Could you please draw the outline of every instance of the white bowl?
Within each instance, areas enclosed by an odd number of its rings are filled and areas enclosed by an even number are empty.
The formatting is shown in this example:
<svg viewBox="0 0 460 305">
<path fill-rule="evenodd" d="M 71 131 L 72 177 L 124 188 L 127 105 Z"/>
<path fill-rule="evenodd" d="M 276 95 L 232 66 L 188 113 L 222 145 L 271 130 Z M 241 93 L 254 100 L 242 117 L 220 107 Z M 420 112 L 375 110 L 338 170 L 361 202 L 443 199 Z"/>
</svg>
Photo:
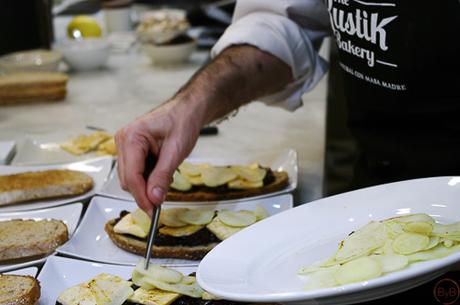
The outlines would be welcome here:
<svg viewBox="0 0 460 305">
<path fill-rule="evenodd" d="M 150 58 L 153 64 L 161 65 L 170 64 L 176 64 L 184 62 L 188 59 L 195 49 L 197 44 L 195 40 L 191 40 L 191 41 L 183 43 L 166 45 L 142 44 L 142 49 L 145 54 Z"/>
<path fill-rule="evenodd" d="M 7 72 L 37 71 L 56 71 L 63 56 L 58 52 L 38 49 L 37 50 L 23 51 L 13 53 L 5 55 L 0 58 L 0 70 Z"/>
<path fill-rule="evenodd" d="M 98 69 L 104 66 L 108 60 L 109 52 L 109 43 L 104 39 L 97 38 L 95 39 L 71 40 L 66 41 L 55 46 L 56 49 L 63 53 L 64 59 L 73 69 L 82 71 Z"/>
</svg>

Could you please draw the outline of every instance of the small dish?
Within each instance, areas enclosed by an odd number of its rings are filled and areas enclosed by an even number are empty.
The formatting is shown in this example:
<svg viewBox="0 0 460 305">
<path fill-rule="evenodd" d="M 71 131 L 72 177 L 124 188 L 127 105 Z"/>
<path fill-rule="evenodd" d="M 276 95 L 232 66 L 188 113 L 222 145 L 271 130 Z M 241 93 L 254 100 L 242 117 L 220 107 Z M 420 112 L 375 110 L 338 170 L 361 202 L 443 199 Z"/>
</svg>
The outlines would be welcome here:
<svg viewBox="0 0 460 305">
<path fill-rule="evenodd" d="M 143 13 L 140 18 L 140 23 L 137 28 L 136 31 L 137 36 L 142 43 L 165 44 L 184 34 L 190 27 L 190 23 L 187 19 L 187 11 L 180 9 L 160 9 L 158 10 L 151 10 Z"/>
<path fill-rule="evenodd" d="M 57 71 L 60 63 L 62 59 L 62 54 L 56 51 L 52 51 L 37 49 L 38 50 L 22 51 L 13 53 L 5 55 L 0 58 L 0 70 L 3 70 L 5 72 L 19 72 L 30 71 L 41 72 L 46 71 L 48 72 Z"/>
<path fill-rule="evenodd" d="M 192 53 L 196 50 L 197 44 L 196 40 L 187 36 L 183 35 L 166 44 L 142 43 L 141 48 L 146 55 L 150 58 L 153 64 L 158 65 L 166 65 L 182 63 L 188 60 Z"/>
<path fill-rule="evenodd" d="M 65 61 L 74 69 L 80 71 L 84 71 L 98 69 L 104 66 L 107 62 L 109 54 L 109 43 L 105 39 L 97 38 L 85 38 L 87 39 L 75 40 L 70 40 L 57 44 L 54 48 L 62 52 Z"/>
<path fill-rule="evenodd" d="M 119 217 L 121 211 L 126 210 L 130 211 L 134 210 L 137 206 L 134 202 L 129 202 L 96 196 L 92 200 L 87 211 L 84 216 L 78 229 L 70 241 L 59 249 L 59 253 L 77 258 L 114 264 L 127 265 L 134 265 L 138 263 L 140 256 L 123 250 L 117 247 L 111 240 L 104 229 L 106 223 L 110 220 Z M 224 209 L 235 210 L 253 210 L 259 205 L 263 207 L 270 216 L 291 209 L 293 205 L 291 194 L 279 196 L 252 201 L 229 203 L 222 205 L 216 204 L 212 207 L 216 210 Z M 179 259 L 151 259 L 152 263 L 167 265 L 197 265 L 199 261 L 194 261 Z M 210 204 L 196 204 L 192 205 L 186 203 L 174 207 L 205 208 L 210 208 Z M 172 208 L 165 205 L 164 209 Z"/>
<path fill-rule="evenodd" d="M 71 205 L 24 212 L 6 213 L 2 213 L 0 217 L 0 221 L 4 221 L 14 219 L 33 219 L 37 220 L 44 219 L 56 219 L 61 220 L 68 226 L 69 240 L 70 240 L 80 218 L 83 206 L 81 203 L 76 203 Z M 43 263 L 48 257 L 41 257 L 33 260 L 9 264 L 0 264 L 0 272 Z M 54 253 L 50 254 L 54 256 Z"/>
</svg>

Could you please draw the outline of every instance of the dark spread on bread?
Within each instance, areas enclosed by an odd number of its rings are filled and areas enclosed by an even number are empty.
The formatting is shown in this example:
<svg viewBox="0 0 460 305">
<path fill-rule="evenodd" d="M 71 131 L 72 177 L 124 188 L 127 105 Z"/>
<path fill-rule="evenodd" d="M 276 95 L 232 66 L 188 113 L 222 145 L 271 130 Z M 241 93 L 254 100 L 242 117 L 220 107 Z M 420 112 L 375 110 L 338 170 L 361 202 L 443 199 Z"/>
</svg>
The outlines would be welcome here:
<svg viewBox="0 0 460 305">
<path fill-rule="evenodd" d="M 159 246 L 186 246 L 191 247 L 196 246 L 200 246 L 222 242 L 214 234 L 205 227 L 192 234 L 185 236 L 177 237 L 164 234 L 158 232 L 154 241 L 154 245 Z M 147 238 L 140 238 L 136 236 L 128 234 L 121 234 L 130 238 L 145 242 L 147 242 Z M 126 215 L 130 213 L 127 211 L 120 211 L 120 217 L 115 219 L 115 225 Z"/>
<path fill-rule="evenodd" d="M 184 193 L 204 192 L 209 193 L 217 193 L 219 194 L 232 192 L 240 192 L 243 190 L 239 189 L 232 189 L 227 186 L 227 184 L 225 184 L 220 186 L 214 187 L 210 187 L 203 185 L 193 185 L 191 189 L 187 191 L 179 191 L 174 189 L 170 189 L 170 191 Z M 267 171 L 265 176 L 263 180 L 263 185 L 266 186 L 274 182 L 275 182 L 276 178 L 273 172 L 270 168 L 265 168 Z"/>
</svg>

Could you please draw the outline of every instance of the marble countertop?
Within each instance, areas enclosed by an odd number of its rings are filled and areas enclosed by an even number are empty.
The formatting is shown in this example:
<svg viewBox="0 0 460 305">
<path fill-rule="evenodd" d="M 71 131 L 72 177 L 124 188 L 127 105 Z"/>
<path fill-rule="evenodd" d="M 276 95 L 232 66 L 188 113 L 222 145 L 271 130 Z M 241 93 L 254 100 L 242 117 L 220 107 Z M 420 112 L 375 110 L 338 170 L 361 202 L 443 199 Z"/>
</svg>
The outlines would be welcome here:
<svg viewBox="0 0 460 305">
<path fill-rule="evenodd" d="M 152 65 L 147 57 L 134 50 L 126 54 L 111 54 L 106 68 L 99 71 L 71 73 L 68 85 L 68 93 L 66 101 L 31 105 L 5 106 L 0 109 L 0 141 L 15 140 L 20 144 L 26 140 L 54 141 L 85 132 L 85 126 L 96 126 L 112 132 L 124 124 L 165 101 L 179 89 L 199 67 L 208 60 L 208 53 L 199 51 L 193 55 L 188 63 L 180 66 L 158 67 Z M 291 147 L 298 152 L 299 170 L 299 184 L 294 196 L 294 202 L 298 204 L 321 197 L 322 189 L 324 144 L 326 91 L 327 79 L 326 76 L 314 90 L 304 96 L 304 106 L 292 113 L 282 109 L 266 106 L 256 101 L 240 109 L 238 115 L 220 124 L 218 136 L 201 136 L 191 156 L 220 157 L 243 156 L 264 153 L 277 153 Z M 321 52 L 327 55 L 328 43 Z"/>
</svg>

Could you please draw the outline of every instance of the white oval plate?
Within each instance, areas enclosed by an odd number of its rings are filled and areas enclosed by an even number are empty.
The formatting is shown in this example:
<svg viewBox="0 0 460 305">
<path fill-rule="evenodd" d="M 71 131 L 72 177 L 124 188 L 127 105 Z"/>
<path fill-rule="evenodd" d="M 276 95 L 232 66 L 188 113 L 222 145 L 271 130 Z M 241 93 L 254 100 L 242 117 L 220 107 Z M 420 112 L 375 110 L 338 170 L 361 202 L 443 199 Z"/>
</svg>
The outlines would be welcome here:
<svg viewBox="0 0 460 305">
<path fill-rule="evenodd" d="M 197 276 L 199 284 L 206 290 L 219 297 L 236 301 L 296 303 L 309 304 L 345 304 L 365 301 L 386 296 L 417 286 L 443 273 L 460 260 L 460 253 L 455 253 L 445 258 L 414 264 L 407 268 L 369 281 L 332 288 L 309 291 L 303 291 L 304 282 L 297 272 L 301 267 L 331 256 L 337 248 L 339 242 L 351 232 L 372 220 L 382 220 L 393 216 L 411 213 L 428 213 L 440 223 L 449 223 L 460 220 L 460 177 L 439 177 L 413 180 L 382 185 L 355 191 L 311 202 L 269 218 L 248 228 L 239 234 L 231 237 L 220 244 L 205 257 L 200 264 Z"/>
<path fill-rule="evenodd" d="M 263 195 L 217 202 L 218 203 L 246 200 L 251 200 L 273 196 L 291 192 L 296 189 L 298 180 L 298 174 L 297 155 L 296 151 L 292 149 L 289 149 L 277 155 L 260 155 L 228 159 L 201 158 L 193 157 L 186 160 L 193 163 L 209 163 L 215 165 L 250 164 L 248 163 L 257 162 L 265 166 L 269 166 L 273 171 L 287 171 L 289 178 L 289 184 L 285 189 L 267 194 Z M 131 194 L 121 189 L 117 172 L 116 165 L 107 182 L 99 193 L 97 194 L 103 196 L 118 199 L 134 201 L 134 200 Z M 175 202 L 169 201 L 165 204 L 181 204 L 184 202 Z"/>
<path fill-rule="evenodd" d="M 86 193 L 78 196 L 54 199 L 40 200 L 30 202 L 14 204 L 4 206 L 0 206 L 0 213 L 16 211 L 22 211 L 46 208 L 66 204 L 72 202 L 82 201 L 88 199 L 101 189 L 106 181 L 112 167 L 113 157 L 101 157 L 94 159 L 71 163 L 56 165 L 19 166 L 0 166 L 0 175 L 5 175 L 31 171 L 37 171 L 53 169 L 69 169 L 84 172 L 93 178 L 94 184 L 93 189 Z"/>
<path fill-rule="evenodd" d="M 108 263 L 130 265 L 136 265 L 141 257 L 140 256 L 126 251 L 116 246 L 108 236 L 104 229 L 105 224 L 110 220 L 119 217 L 120 211 L 125 210 L 132 211 L 138 206 L 133 202 L 95 196 L 92 200 L 88 209 L 79 227 L 70 241 L 59 249 L 60 253 L 84 259 Z M 292 208 L 292 194 L 278 196 L 252 201 L 238 202 L 212 206 L 214 209 L 225 209 L 238 210 L 243 209 L 254 210 L 258 204 L 265 208 L 270 216 L 288 209 Z M 179 259 L 152 259 L 152 263 L 168 265 L 197 265 L 198 261 L 185 260 Z M 195 204 L 191 206 L 186 203 L 179 207 L 197 208 L 202 207 L 210 208 L 210 204 L 199 205 Z M 169 208 L 164 205 L 163 209 Z"/>
<path fill-rule="evenodd" d="M 55 219 L 62 220 L 67 225 L 70 239 L 78 224 L 81 214 L 83 205 L 80 202 L 68 205 L 40 210 L 26 211 L 22 212 L 2 213 L 0 215 L 0 221 L 5 221 L 13 219 L 33 219 L 37 220 L 46 219 Z M 42 264 L 48 257 L 44 257 L 42 258 L 14 264 L 4 264 L 0 263 L 0 272 L 21 268 L 28 266 Z"/>
<path fill-rule="evenodd" d="M 49 258 L 43 267 L 38 277 L 41 284 L 41 296 L 38 305 L 51 305 L 55 304 L 57 298 L 61 292 L 65 289 L 89 280 L 97 275 L 101 273 L 106 273 L 119 276 L 127 280 L 131 278 L 131 274 L 133 270 L 133 266 L 125 266 L 113 265 L 89 262 L 54 256 Z M 184 274 L 189 274 L 196 271 L 196 267 L 174 267 L 172 268 Z"/>
</svg>

